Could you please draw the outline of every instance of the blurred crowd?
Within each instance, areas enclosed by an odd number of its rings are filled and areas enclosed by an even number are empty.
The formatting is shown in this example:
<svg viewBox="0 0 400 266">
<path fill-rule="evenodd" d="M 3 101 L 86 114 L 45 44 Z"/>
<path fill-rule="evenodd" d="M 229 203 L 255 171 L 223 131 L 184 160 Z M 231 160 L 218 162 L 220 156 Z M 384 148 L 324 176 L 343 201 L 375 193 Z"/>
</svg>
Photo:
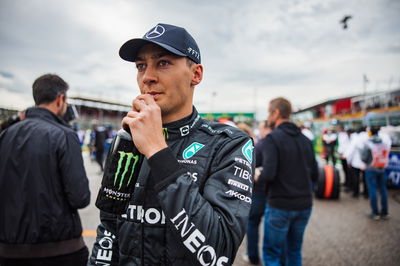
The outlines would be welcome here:
<svg viewBox="0 0 400 266">
<path fill-rule="evenodd" d="M 348 192 L 355 198 L 362 196 L 367 199 L 372 196 L 371 203 L 371 217 L 377 219 L 387 217 L 387 200 L 382 199 L 383 204 L 381 214 L 377 209 L 377 197 L 374 190 L 373 194 L 369 189 L 386 189 L 386 181 L 381 184 L 371 184 L 367 177 L 373 175 L 374 179 L 377 174 L 368 169 L 368 164 L 363 157 L 363 151 L 371 139 L 378 139 L 390 149 L 393 143 L 390 132 L 393 128 L 368 127 L 363 126 L 345 129 L 341 124 L 324 128 L 319 132 L 313 130 L 312 124 L 307 121 L 298 126 L 303 135 L 313 143 L 314 151 L 320 167 L 328 164 L 342 169 L 343 191 Z M 104 165 L 111 143 L 118 131 L 111 126 L 93 119 L 91 129 L 80 129 L 77 123 L 70 123 L 72 128 L 77 134 L 82 151 L 89 152 L 91 160 L 98 162 L 100 175 L 104 170 Z M 247 230 L 247 251 L 243 258 L 251 264 L 259 264 L 258 244 L 260 236 L 259 225 L 264 217 L 267 204 L 266 189 L 265 184 L 257 183 L 262 167 L 257 167 L 255 175 L 255 183 L 253 189 L 252 203 Z M 257 155 L 257 149 L 262 149 L 262 143 L 268 134 L 274 130 L 266 119 L 256 125 L 249 123 L 241 122 L 235 123 L 232 118 L 222 118 L 217 121 L 240 129 L 249 135 L 253 140 Z M 10 117 L 1 123 L 1 131 L 25 119 L 25 112 L 23 111 Z M 74 117 L 64 116 L 65 121 L 70 122 Z M 283 255 L 280 261 L 284 264 L 284 259 Z M 380 192 L 386 197 L 385 191 Z"/>
</svg>

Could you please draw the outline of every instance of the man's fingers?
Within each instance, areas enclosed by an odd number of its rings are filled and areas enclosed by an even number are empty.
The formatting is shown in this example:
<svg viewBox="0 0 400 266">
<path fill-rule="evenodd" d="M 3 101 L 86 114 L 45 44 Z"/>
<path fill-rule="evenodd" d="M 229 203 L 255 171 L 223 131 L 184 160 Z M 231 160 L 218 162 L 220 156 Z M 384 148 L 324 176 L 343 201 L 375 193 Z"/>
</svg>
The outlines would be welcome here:
<svg viewBox="0 0 400 266">
<path fill-rule="evenodd" d="M 124 128 L 126 130 L 130 129 L 130 125 L 133 123 L 136 118 L 136 117 L 125 116 L 122 120 L 121 123 L 122 128 Z"/>
<path fill-rule="evenodd" d="M 147 94 L 142 94 L 138 96 L 132 101 L 133 110 L 138 111 L 138 112 L 142 110 L 148 105 L 155 104 L 155 102 L 152 96 Z"/>
<path fill-rule="evenodd" d="M 135 111 L 130 111 L 125 115 L 132 118 L 136 118 L 139 117 L 139 112 Z"/>
<path fill-rule="evenodd" d="M 155 100 L 154 100 L 153 96 L 152 96 L 148 94 L 142 94 L 136 97 L 137 100 L 140 100 L 144 101 L 147 105 L 155 104 Z"/>
<path fill-rule="evenodd" d="M 129 117 L 124 117 L 121 122 L 121 123 L 122 128 L 126 129 L 124 128 L 129 127 L 129 120 L 130 122 Z"/>
<path fill-rule="evenodd" d="M 143 110 L 147 105 L 145 101 L 137 98 L 133 100 L 132 103 L 133 110 L 139 112 Z"/>
<path fill-rule="evenodd" d="M 133 110 L 137 112 L 141 112 L 147 109 L 148 110 L 158 110 L 159 108 L 154 99 L 151 95 L 145 94 L 144 94 L 137 96 L 132 102 Z"/>
</svg>

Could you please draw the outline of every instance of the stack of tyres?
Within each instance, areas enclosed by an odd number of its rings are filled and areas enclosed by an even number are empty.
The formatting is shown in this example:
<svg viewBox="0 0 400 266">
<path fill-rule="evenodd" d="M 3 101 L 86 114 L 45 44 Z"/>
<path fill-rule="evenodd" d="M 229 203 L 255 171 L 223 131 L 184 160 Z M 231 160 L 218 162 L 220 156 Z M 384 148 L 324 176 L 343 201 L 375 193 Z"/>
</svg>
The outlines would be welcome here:
<svg viewBox="0 0 400 266">
<path fill-rule="evenodd" d="M 319 176 L 317 184 L 315 193 L 318 198 L 334 199 L 338 199 L 340 194 L 340 180 L 339 171 L 331 165 L 326 165 L 324 166 L 319 168 Z"/>
</svg>

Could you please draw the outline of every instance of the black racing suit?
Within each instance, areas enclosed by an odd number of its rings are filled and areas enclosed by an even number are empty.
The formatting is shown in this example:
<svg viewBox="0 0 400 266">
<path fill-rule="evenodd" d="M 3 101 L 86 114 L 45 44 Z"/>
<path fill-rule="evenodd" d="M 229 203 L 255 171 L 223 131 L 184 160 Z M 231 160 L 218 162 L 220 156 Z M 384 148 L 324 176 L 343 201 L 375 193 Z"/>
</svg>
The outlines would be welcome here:
<svg viewBox="0 0 400 266">
<path fill-rule="evenodd" d="M 183 119 L 163 126 L 168 146 L 143 162 L 132 198 L 126 214 L 117 217 L 111 214 L 100 212 L 101 223 L 97 230 L 97 236 L 88 265 L 231 265 L 245 233 L 245 229 L 251 204 L 251 198 L 254 164 L 252 140 L 243 132 L 233 127 L 208 121 L 201 118 L 194 108 L 193 114 Z"/>
</svg>

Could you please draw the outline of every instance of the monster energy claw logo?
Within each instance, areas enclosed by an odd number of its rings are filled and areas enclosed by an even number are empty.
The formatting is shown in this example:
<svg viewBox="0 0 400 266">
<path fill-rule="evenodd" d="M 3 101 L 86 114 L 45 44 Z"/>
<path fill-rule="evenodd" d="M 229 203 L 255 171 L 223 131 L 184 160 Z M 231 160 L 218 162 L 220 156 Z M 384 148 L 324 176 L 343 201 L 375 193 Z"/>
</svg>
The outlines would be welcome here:
<svg viewBox="0 0 400 266">
<path fill-rule="evenodd" d="M 168 128 L 162 128 L 163 135 L 165 140 L 168 140 Z"/>
<path fill-rule="evenodd" d="M 119 186 L 118 189 L 121 189 L 124 180 L 129 168 L 131 164 L 132 159 L 134 160 L 130 175 L 126 187 L 130 184 L 132 178 L 135 170 L 135 167 L 139 159 L 139 155 L 134 156 L 133 153 L 129 152 L 127 153 L 123 151 L 119 151 L 117 152 L 121 155 L 118 161 L 118 166 L 117 171 L 114 177 L 114 186 L 115 186 L 118 180 L 118 176 L 122 169 L 123 168 L 123 171 L 121 175 L 121 178 L 119 182 Z M 122 167 L 123 162 L 125 158 L 126 157 L 125 167 L 124 168 Z"/>
<path fill-rule="evenodd" d="M 243 146 L 242 151 L 242 152 L 246 159 L 251 163 L 252 163 L 253 156 L 253 152 L 254 146 L 253 148 L 252 141 L 250 140 Z"/>
</svg>

